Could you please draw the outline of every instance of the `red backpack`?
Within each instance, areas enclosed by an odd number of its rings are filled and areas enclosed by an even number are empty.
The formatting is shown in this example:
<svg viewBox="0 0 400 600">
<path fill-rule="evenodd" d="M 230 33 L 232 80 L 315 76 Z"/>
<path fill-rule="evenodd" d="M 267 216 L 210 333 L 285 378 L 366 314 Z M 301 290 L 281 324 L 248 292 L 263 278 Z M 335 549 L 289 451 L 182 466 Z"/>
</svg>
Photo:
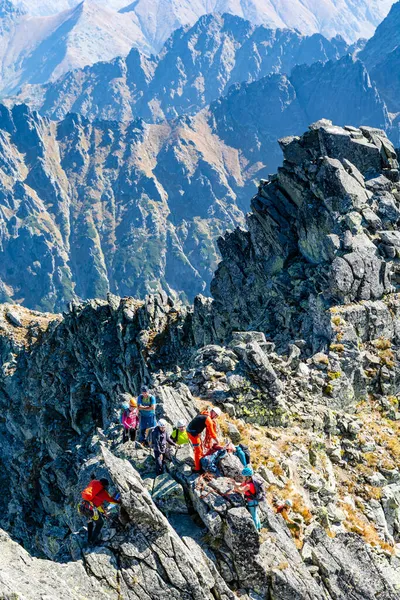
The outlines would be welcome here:
<svg viewBox="0 0 400 600">
<path fill-rule="evenodd" d="M 86 488 L 82 491 L 81 495 L 84 500 L 91 501 L 105 488 L 99 480 L 92 480 Z"/>
</svg>

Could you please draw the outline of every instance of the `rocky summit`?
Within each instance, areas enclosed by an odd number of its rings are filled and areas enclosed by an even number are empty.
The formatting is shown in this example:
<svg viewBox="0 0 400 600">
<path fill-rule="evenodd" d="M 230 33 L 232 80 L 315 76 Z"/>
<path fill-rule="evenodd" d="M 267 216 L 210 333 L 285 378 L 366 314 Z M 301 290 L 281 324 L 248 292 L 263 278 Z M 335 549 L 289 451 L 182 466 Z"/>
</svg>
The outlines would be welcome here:
<svg viewBox="0 0 400 600">
<path fill-rule="evenodd" d="M 400 599 L 400 423 L 398 367 L 400 358 L 398 281 L 400 200 L 400 177 L 396 153 L 382 130 L 371 128 L 339 127 L 326 120 L 311 125 L 305 135 L 281 139 L 284 161 L 277 174 L 261 182 L 245 225 L 219 240 L 222 259 L 211 285 L 213 298 L 197 297 L 194 306 L 185 307 L 161 291 L 142 300 L 108 294 L 107 299 L 71 304 L 63 315 L 38 312 L 10 303 L 0 306 L 0 528 L 0 595 L 6 599 L 81 598 L 223 600 L 249 599 L 300 600 L 396 600 Z M 219 436 L 248 446 L 256 473 L 264 482 L 267 497 L 258 505 L 262 528 L 259 534 L 240 494 L 228 493 L 243 468 L 235 455 L 227 454 L 219 461 L 217 477 L 193 474 L 192 448 L 184 446 L 172 454 L 165 473 L 156 476 L 153 452 L 133 442 L 122 443 L 120 408 L 127 394 L 137 395 L 145 382 L 157 398 L 157 415 L 167 420 L 169 430 L 179 420 L 190 421 L 204 406 L 217 405 L 223 410 L 218 422 Z M 109 511 L 100 544 L 87 548 L 82 520 L 76 509 L 81 493 L 93 476 L 109 478 L 122 503 Z"/>
</svg>

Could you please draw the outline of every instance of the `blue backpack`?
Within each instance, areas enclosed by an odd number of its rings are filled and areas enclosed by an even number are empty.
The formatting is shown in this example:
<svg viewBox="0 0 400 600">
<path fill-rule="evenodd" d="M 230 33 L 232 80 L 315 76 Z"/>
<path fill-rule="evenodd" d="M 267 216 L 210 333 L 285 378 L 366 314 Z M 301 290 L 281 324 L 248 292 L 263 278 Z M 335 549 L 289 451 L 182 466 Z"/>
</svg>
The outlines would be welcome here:
<svg viewBox="0 0 400 600">
<path fill-rule="evenodd" d="M 226 454 L 226 450 L 220 450 L 209 456 L 202 457 L 200 463 L 202 468 L 204 472 L 210 473 L 218 477 L 222 475 L 219 469 L 219 460 Z"/>
</svg>

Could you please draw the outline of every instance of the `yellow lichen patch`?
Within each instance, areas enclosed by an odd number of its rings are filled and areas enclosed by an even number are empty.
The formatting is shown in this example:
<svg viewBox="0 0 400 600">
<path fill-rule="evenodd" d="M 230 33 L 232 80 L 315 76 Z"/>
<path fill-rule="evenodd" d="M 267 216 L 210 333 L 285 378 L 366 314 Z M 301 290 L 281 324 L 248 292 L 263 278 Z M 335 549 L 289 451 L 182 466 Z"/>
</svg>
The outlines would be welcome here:
<svg viewBox="0 0 400 600">
<path fill-rule="evenodd" d="M 328 371 L 328 378 L 331 380 L 339 379 L 341 377 L 341 373 L 340 372 L 336 372 Z"/>
<path fill-rule="evenodd" d="M 390 348 L 391 348 L 391 341 L 382 337 L 381 337 L 376 340 L 372 341 L 373 346 L 379 350 L 386 350 Z"/>
<path fill-rule="evenodd" d="M 395 365 L 395 359 L 393 351 L 389 349 L 387 349 L 379 351 L 379 355 L 381 364 L 386 366 L 390 369 L 393 369 Z"/>
<path fill-rule="evenodd" d="M 336 352 L 340 353 L 344 352 L 345 348 L 343 344 L 332 344 L 330 345 L 330 349 L 332 352 Z"/>
</svg>

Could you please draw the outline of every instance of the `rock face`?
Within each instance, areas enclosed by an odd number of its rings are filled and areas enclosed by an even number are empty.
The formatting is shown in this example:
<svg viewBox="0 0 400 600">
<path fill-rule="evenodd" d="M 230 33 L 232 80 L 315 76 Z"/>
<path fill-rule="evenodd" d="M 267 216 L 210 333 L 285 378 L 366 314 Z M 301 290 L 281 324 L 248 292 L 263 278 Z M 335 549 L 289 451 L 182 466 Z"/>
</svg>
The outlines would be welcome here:
<svg viewBox="0 0 400 600">
<path fill-rule="evenodd" d="M 223 257 L 211 286 L 214 302 L 211 312 L 215 311 L 215 331 L 218 339 L 225 339 L 229 331 L 261 328 L 279 343 L 300 334 L 316 351 L 330 342 L 330 324 L 323 320 L 327 307 L 359 301 L 378 301 L 396 288 L 397 256 L 396 252 L 399 192 L 399 175 L 397 158 L 393 148 L 383 131 L 366 127 L 359 129 L 334 127 L 331 122 L 321 121 L 312 126 L 304 136 L 283 138 L 280 142 L 284 155 L 284 162 L 277 175 L 262 184 L 252 203 L 253 212 L 247 219 L 247 231 L 238 229 L 218 242 Z"/>
<path fill-rule="evenodd" d="M 295 31 L 269 29 L 263 26 L 256 26 L 245 20 L 228 14 L 220 15 L 215 14 L 202 16 L 193 27 L 179 29 L 169 38 L 158 56 L 148 58 L 134 48 L 126 58 L 118 58 L 109 63 L 99 63 L 81 70 L 71 71 L 60 79 L 45 86 L 27 86 L 18 97 L 51 118 L 60 119 L 70 112 L 76 112 L 90 119 L 100 118 L 124 121 L 139 117 L 149 121 L 158 121 L 184 114 L 192 114 L 226 93 L 232 84 L 257 80 L 271 73 L 289 73 L 296 64 L 310 64 L 339 58 L 348 51 L 352 50 L 340 37 L 329 41 L 321 35 L 303 36 Z"/>
</svg>

